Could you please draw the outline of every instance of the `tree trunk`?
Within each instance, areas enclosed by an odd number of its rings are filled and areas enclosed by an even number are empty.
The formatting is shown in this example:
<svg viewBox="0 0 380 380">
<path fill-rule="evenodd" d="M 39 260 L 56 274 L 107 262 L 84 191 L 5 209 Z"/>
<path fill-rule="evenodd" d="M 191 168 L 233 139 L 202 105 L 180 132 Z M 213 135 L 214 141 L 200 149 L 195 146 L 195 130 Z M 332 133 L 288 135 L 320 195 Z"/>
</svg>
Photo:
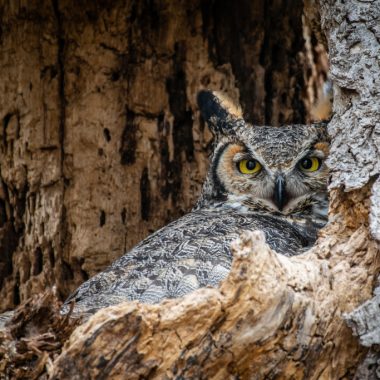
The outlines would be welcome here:
<svg viewBox="0 0 380 380">
<path fill-rule="evenodd" d="M 53 2 L 52 6 L 31 10 L 7 8 L 2 17 L 15 12 L 3 28 L 2 46 L 13 46 L 14 63 L 27 61 L 36 78 L 30 91 L 39 91 L 39 97 L 21 92 L 16 84 L 27 74 L 17 71 L 17 64 L 5 65 L 16 79 L 7 81 L 15 107 L 4 108 L 1 171 L 4 193 L 3 227 L 11 230 L 2 241 L 7 250 L 3 290 L 7 300 L 3 307 L 9 307 L 49 284 L 57 284 L 60 298 L 81 281 L 97 271 L 150 231 L 190 208 L 205 170 L 205 157 L 210 136 L 196 116 L 195 93 L 201 87 L 226 90 L 235 100 L 240 99 L 247 118 L 259 123 L 299 122 L 308 117 L 305 97 L 309 82 L 302 42 L 301 4 L 244 2 L 238 7 L 222 2 L 194 4 L 132 3 L 127 6 L 114 2 L 111 10 L 84 2 L 79 5 Z M 153 305 L 129 302 L 101 310 L 72 333 L 58 358 L 59 346 L 50 350 L 53 354 L 29 356 L 36 377 L 47 372 L 52 379 L 123 378 L 229 379 L 238 378 L 348 379 L 366 372 L 362 362 L 371 344 L 376 344 L 376 314 L 353 311 L 371 297 L 379 269 L 380 212 L 379 145 L 379 105 L 380 7 L 376 2 L 364 2 L 321 0 L 305 4 L 313 30 L 321 23 L 328 44 L 334 90 L 334 115 L 329 125 L 332 142 L 329 163 L 332 172 L 330 218 L 315 247 L 301 256 L 286 258 L 270 250 L 260 232 L 245 233 L 234 245 L 234 260 L 231 273 L 218 289 L 203 288 L 185 297 Z M 46 353 L 47 337 L 36 343 L 21 321 L 12 333 L 27 336 L 23 345 Z M 48 297 L 23 308 L 40 319 L 49 304 Z M 59 323 L 50 323 L 55 334 L 65 323 L 53 311 L 48 316 Z M 2 339 L 10 346 L 8 354 L 0 353 L 9 362 L 16 357 L 8 336 Z M 362 321 L 374 322 L 373 337 L 368 340 Z M 30 64 L 34 56 L 37 67 L 51 67 L 37 76 Z M 42 150 L 44 140 L 52 144 Z M 355 328 L 355 336 L 346 321 Z M 20 86 L 26 92 L 30 85 Z M 18 319 L 27 313 L 19 311 Z M 17 32 L 10 33 L 10 24 Z"/>
<path fill-rule="evenodd" d="M 190 209 L 197 198 L 206 170 L 210 133 L 200 121 L 195 104 L 196 92 L 203 88 L 222 90 L 241 103 L 247 118 L 261 124 L 275 124 L 306 121 L 308 105 L 305 86 L 309 76 L 302 34 L 302 2 L 260 1 L 241 1 L 237 7 L 232 1 L 128 1 L 29 1 L 23 4 L 8 0 L 0 4 L 0 74 L 0 117 L 2 121 L 0 148 L 0 310 L 7 310 L 52 285 L 57 285 L 59 299 L 63 299 L 82 282 L 102 269 L 147 235 Z"/>
</svg>

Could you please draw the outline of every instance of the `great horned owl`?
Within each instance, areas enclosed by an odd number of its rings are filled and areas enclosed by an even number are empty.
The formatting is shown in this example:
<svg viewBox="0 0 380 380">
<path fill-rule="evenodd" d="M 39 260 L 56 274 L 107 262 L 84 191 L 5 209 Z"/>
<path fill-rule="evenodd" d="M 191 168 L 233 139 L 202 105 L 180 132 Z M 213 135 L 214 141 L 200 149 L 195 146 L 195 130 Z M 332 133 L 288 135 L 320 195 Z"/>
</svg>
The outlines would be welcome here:
<svg viewBox="0 0 380 380">
<path fill-rule="evenodd" d="M 166 298 L 179 297 L 200 287 L 217 285 L 228 275 L 232 260 L 230 244 L 243 230 L 262 230 L 265 234 L 267 242 L 278 253 L 289 256 L 301 253 L 315 242 L 318 230 L 326 223 L 328 203 L 327 196 L 327 185 L 328 171 L 324 162 L 328 152 L 327 134 L 324 125 L 294 125 L 277 128 L 264 126 L 258 127 L 247 124 L 238 113 L 232 112 L 226 101 L 215 93 L 204 91 L 198 95 L 198 103 L 203 117 L 208 123 L 215 137 L 214 148 L 209 171 L 199 200 L 192 211 L 146 238 L 105 270 L 82 284 L 65 302 L 61 312 L 67 313 L 74 301 L 73 315 L 90 314 L 101 308 L 128 300 L 137 300 L 148 303 L 156 303 Z"/>
</svg>

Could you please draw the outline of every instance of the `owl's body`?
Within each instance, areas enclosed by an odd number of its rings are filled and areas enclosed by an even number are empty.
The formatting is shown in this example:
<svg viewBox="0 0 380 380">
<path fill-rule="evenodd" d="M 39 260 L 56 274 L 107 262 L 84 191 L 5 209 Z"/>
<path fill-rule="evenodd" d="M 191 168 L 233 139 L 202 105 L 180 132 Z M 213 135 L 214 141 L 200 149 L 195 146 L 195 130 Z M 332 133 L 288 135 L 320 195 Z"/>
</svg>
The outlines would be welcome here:
<svg viewBox="0 0 380 380">
<path fill-rule="evenodd" d="M 301 253 L 315 242 L 318 231 L 327 221 L 327 169 L 323 162 L 327 154 L 328 144 L 323 126 L 307 126 L 299 125 L 279 128 L 267 127 L 253 127 L 245 123 L 243 119 L 229 111 L 221 99 L 209 92 L 202 92 L 199 97 L 199 103 L 203 116 L 209 123 L 216 137 L 215 146 L 208 175 L 200 198 L 193 211 L 159 230 L 145 239 L 105 270 L 83 284 L 71 295 L 62 308 L 63 314 L 69 310 L 71 302 L 75 301 L 73 312 L 77 315 L 92 313 L 99 309 L 128 300 L 137 300 L 149 303 L 155 303 L 167 298 L 179 297 L 201 287 L 218 285 L 228 274 L 232 260 L 230 245 L 244 230 L 262 230 L 265 234 L 267 242 L 278 253 L 289 256 Z"/>
</svg>

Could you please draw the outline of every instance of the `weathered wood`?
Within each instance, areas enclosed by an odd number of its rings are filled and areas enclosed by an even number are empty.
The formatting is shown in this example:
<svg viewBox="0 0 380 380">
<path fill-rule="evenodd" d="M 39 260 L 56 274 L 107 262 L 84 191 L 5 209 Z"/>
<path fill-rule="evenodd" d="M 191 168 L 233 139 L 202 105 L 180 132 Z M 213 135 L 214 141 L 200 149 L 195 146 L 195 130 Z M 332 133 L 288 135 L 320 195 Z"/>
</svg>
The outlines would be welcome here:
<svg viewBox="0 0 380 380">
<path fill-rule="evenodd" d="M 303 256 L 287 258 L 272 252 L 264 243 L 263 235 L 257 232 L 243 235 L 234 247 L 234 261 L 230 276 L 224 281 L 219 289 L 202 289 L 181 299 L 167 301 L 155 306 L 134 303 L 127 303 L 105 309 L 96 314 L 74 332 L 54 366 L 54 379 L 71 378 L 123 378 L 127 372 L 130 379 L 142 377 L 157 378 L 208 378 L 225 379 L 234 377 L 259 379 L 281 375 L 287 378 L 322 379 L 334 379 L 353 376 L 358 362 L 365 352 L 342 319 L 342 313 L 350 310 L 369 296 L 372 290 L 373 273 L 380 269 L 372 265 L 378 252 L 376 244 L 368 239 L 366 229 L 361 226 L 351 232 L 351 239 L 341 230 L 342 238 L 333 241 L 328 235 L 320 240 L 319 245 Z M 332 224 L 331 229 L 339 228 Z"/>
<path fill-rule="evenodd" d="M 380 242 L 380 162 L 379 158 L 380 136 L 380 77 L 379 73 L 380 39 L 380 3 L 376 1 L 357 2 L 353 1 L 339 2 L 320 0 L 321 25 L 326 36 L 329 49 L 329 57 L 331 64 L 331 77 L 334 83 L 334 115 L 329 125 L 329 132 L 333 138 L 333 142 L 329 162 L 332 174 L 331 187 L 343 186 L 346 191 L 359 188 L 368 183 L 370 178 L 376 179 L 372 183 L 369 211 L 369 229 L 373 238 Z M 346 317 L 355 334 L 359 336 L 362 344 L 368 347 L 379 343 L 379 331 L 380 326 L 378 296 L 376 296 Z M 380 367 L 378 350 L 373 349 L 359 368 L 356 378 L 374 378 Z"/>
<path fill-rule="evenodd" d="M 203 88 L 218 89 L 226 92 L 236 101 L 240 99 L 246 115 L 257 123 L 274 124 L 305 121 L 307 110 L 303 88 L 308 74 L 305 62 L 302 32 L 302 1 L 286 2 L 241 0 L 238 7 L 231 1 L 120 1 L 104 2 L 59 0 L 18 2 L 7 0 L 0 3 L 0 248 L 0 310 L 9 309 L 49 286 L 56 285 L 59 297 L 63 299 L 84 280 L 101 270 L 148 234 L 189 210 L 195 202 L 205 175 L 211 134 L 200 121 L 195 104 L 196 93 Z"/>
<path fill-rule="evenodd" d="M 363 346 L 370 347 L 373 345 L 380 345 L 380 285 L 374 291 L 374 297 L 369 300 L 350 313 L 345 316 L 345 318 L 349 325 L 353 330 L 355 335 L 359 337 L 360 341 Z"/>
<path fill-rule="evenodd" d="M 344 318 L 348 325 L 352 328 L 354 335 L 359 337 L 360 342 L 363 346 L 371 348 L 363 361 L 359 366 L 354 379 L 376 379 L 380 377 L 380 352 L 379 348 L 380 344 L 380 287 L 378 286 L 374 291 L 374 297 L 367 301 L 351 312 L 344 315 Z"/>
<path fill-rule="evenodd" d="M 0 379 L 29 379 L 46 378 L 52 365 L 52 360 L 62 348 L 63 344 L 70 335 L 73 330 L 79 323 L 79 321 L 64 317 L 59 314 L 61 303 L 58 298 L 55 289 L 47 289 L 43 294 L 35 295 L 21 305 L 13 313 L 13 318 L 8 329 L 1 325 L 0 319 Z M 0 317 L 9 317 L 5 312 Z"/>
<path fill-rule="evenodd" d="M 362 187 L 372 178 L 380 173 L 379 149 L 380 143 L 380 112 L 379 108 L 380 94 L 379 59 L 380 51 L 380 3 L 376 1 L 367 1 L 358 3 L 354 1 L 337 2 L 328 0 L 324 1 L 320 0 L 321 23 L 329 45 L 330 74 L 334 84 L 334 114 L 329 126 L 329 132 L 332 138 L 332 146 L 329 160 L 332 176 L 331 188 L 342 186 L 348 191 Z M 380 203 L 380 199 L 372 199 L 373 205 L 377 208 Z M 378 187 L 379 183 L 375 181 L 374 188 Z"/>
<path fill-rule="evenodd" d="M 47 366 L 52 379 L 114 378 L 243 378 L 343 379 L 370 375 L 367 364 L 376 362 L 376 356 L 370 356 L 360 365 L 367 352 L 344 319 L 371 297 L 380 269 L 378 231 L 378 5 L 375 1 L 361 2 L 346 1 L 345 4 L 331 0 L 309 5 L 321 18 L 332 65 L 332 80 L 334 84 L 334 116 L 329 128 L 333 139 L 329 164 L 332 171 L 330 224 L 322 232 L 316 246 L 305 254 L 287 259 L 272 251 L 265 244 L 261 232 L 245 233 L 235 245 L 232 271 L 218 289 L 201 289 L 181 299 L 169 300 L 158 305 L 127 303 L 101 310 L 73 332 L 58 358 Z M 187 19 L 182 5 L 167 4 L 157 10 L 165 29 L 154 29 L 154 17 L 143 26 L 139 24 L 147 5 L 140 2 L 125 23 L 125 18 L 117 18 L 119 7 L 107 12 L 101 5 L 82 7 L 75 19 L 67 3 L 54 3 L 52 10 L 60 27 L 54 31 L 61 54 L 54 55 L 63 71 L 57 76 L 57 89 L 64 84 L 64 107 L 57 110 L 63 131 L 65 159 L 56 183 L 63 193 L 63 209 L 56 208 L 67 233 L 58 239 L 71 279 L 61 278 L 63 292 L 105 262 L 91 261 L 89 248 L 99 247 L 94 257 L 102 257 L 111 236 L 117 247 L 120 223 L 110 207 L 114 200 L 95 205 L 92 202 L 107 199 L 106 185 L 113 184 L 117 211 L 119 198 L 135 213 L 126 210 L 122 220 L 133 215 L 144 218 L 135 226 L 146 232 L 152 218 L 161 217 L 160 212 L 170 205 L 186 205 L 192 196 L 177 195 L 191 189 L 184 184 L 195 164 L 202 168 L 201 149 L 209 137 L 199 124 L 192 124 L 193 145 L 179 145 L 181 150 L 173 143 L 189 136 L 189 130 L 181 129 L 191 118 L 195 100 L 190 95 L 204 85 L 225 88 L 236 100 L 239 94 L 248 115 L 252 98 L 241 96 L 248 89 L 238 82 L 235 88 L 237 60 L 235 46 L 226 49 L 231 62 L 223 58 L 226 36 L 231 31 L 215 24 L 217 18 L 208 23 L 207 15 L 223 15 L 224 24 L 229 16 L 237 24 L 246 17 L 234 18 L 240 15 L 258 17 L 248 3 L 238 11 L 231 7 L 220 8 L 215 4 L 202 10 L 203 19 L 190 5 L 194 15 L 193 33 L 184 35 L 181 27 Z M 165 202 L 154 203 L 162 182 L 174 169 L 184 175 L 173 184 L 175 190 Z M 276 101 L 264 102 L 267 106 L 263 114 L 251 114 L 251 117 L 264 117 L 263 121 L 279 121 L 297 116 L 292 113 L 281 116 Z M 168 164 L 155 182 L 152 179 L 152 168 L 146 164 L 151 156 L 147 153 L 160 151 Z M 115 42 L 102 48 L 109 53 L 107 70 L 90 41 Z M 118 176 L 140 173 L 140 180 L 126 188 Z M 151 42 L 134 51 L 132 41 L 142 41 L 142 30 Z M 87 173 L 89 167 L 98 168 L 102 174 L 100 182 Z M 257 55 L 246 52 L 243 61 L 254 66 Z M 16 274 L 5 280 L 11 290 L 19 280 Z M 16 202 L 18 192 L 12 192 L 12 201 L 4 201 L 6 211 Z M 8 115 L 9 131 L 17 130 L 14 119 Z M 90 152 L 101 152 L 105 162 L 94 158 Z M 123 189 L 139 195 L 129 201 Z M 274 21 L 264 28 L 269 33 L 278 25 Z M 12 260 L 24 256 L 10 248 Z M 216 64 L 210 57 L 218 51 L 220 61 Z M 274 66 L 266 73 L 276 81 Z M 96 130 L 104 146 L 89 132 Z M 4 175 L 7 193 L 11 176 Z M 265 9 L 270 14 L 277 9 L 273 4 Z M 269 46 L 263 37 L 259 50 Z M 27 186 L 24 197 L 32 204 Z M 186 49 L 180 41 L 192 42 Z M 116 115 L 125 115 L 124 125 Z M 48 357 L 40 357 L 37 368 Z M 31 267 L 40 268 L 38 259 Z M 125 31 L 132 30 L 125 42 Z M 89 99 L 96 108 L 87 107 Z M 90 128 L 82 128 L 84 119 Z M 159 67 L 151 77 L 152 67 Z M 167 16 L 176 13 L 174 21 Z M 126 103 L 120 95 L 124 94 L 128 100 Z M 179 165 L 174 158 L 182 157 Z"/>
<path fill-rule="evenodd" d="M 332 144 L 329 164 L 332 170 L 331 199 L 331 222 L 324 230 L 318 244 L 306 254 L 288 259 L 271 252 L 258 233 L 243 236 L 234 249 L 235 260 L 230 275 L 219 289 L 203 289 L 182 299 L 151 306 L 129 303 L 102 310 L 74 332 L 55 365 L 53 378 L 76 378 L 88 376 L 121 378 L 126 372 L 132 378 L 144 377 L 157 378 L 260 378 L 281 376 L 286 378 L 323 379 L 351 378 L 365 372 L 359 366 L 367 352 L 345 322 L 344 317 L 370 297 L 380 268 L 378 242 L 372 239 L 370 233 L 376 220 L 376 179 L 371 180 L 372 174 L 378 174 L 379 155 L 376 148 L 378 113 L 378 90 L 373 88 L 372 83 L 377 83 L 379 68 L 377 63 L 379 40 L 375 38 L 377 30 L 373 20 L 378 20 L 377 7 L 372 9 L 373 2 L 364 3 L 358 7 L 351 2 L 340 3 L 319 1 L 323 29 L 327 36 L 334 84 L 334 116 L 330 125 Z M 364 39 L 372 31 L 373 37 Z M 81 360 L 73 362 L 80 354 Z M 116 342 L 115 335 L 122 337 Z"/>
</svg>

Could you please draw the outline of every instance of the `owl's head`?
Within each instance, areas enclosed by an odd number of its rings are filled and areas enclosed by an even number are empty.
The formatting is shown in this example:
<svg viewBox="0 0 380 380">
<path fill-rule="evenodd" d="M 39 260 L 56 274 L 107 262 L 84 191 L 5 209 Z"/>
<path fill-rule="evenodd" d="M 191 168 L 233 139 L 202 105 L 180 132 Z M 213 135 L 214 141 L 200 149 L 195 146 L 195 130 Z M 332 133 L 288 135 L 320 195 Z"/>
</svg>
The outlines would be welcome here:
<svg viewBox="0 0 380 380">
<path fill-rule="evenodd" d="M 327 192 L 328 170 L 325 163 L 329 147 L 325 125 L 295 125 L 279 127 L 253 126 L 245 122 L 237 108 L 233 106 L 217 93 L 203 91 L 198 94 L 198 103 L 203 117 L 207 122 L 216 139 L 209 172 L 198 207 L 213 204 L 221 204 L 232 207 L 259 210 L 287 215 L 294 214 L 318 214 L 327 214 Z"/>
</svg>

